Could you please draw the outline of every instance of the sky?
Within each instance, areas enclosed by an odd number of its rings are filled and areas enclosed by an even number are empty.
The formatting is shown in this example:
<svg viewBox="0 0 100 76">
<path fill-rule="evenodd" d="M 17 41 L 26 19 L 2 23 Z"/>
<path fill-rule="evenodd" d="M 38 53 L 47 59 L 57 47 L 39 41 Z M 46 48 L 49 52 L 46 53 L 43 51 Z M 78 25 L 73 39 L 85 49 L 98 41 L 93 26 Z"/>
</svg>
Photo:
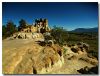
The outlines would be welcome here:
<svg viewBox="0 0 100 76">
<path fill-rule="evenodd" d="M 35 21 L 35 19 L 44 18 L 48 19 L 48 23 L 50 27 L 53 27 L 55 25 L 61 27 L 65 28 L 63 29 L 72 30 L 78 28 L 89 28 L 98 27 L 98 4 L 97 2 L 85 3 L 86 2 L 82 3 L 78 2 L 79 3 L 75 2 L 71 3 L 72 2 L 56 2 L 52 3 L 51 1 L 51 3 L 43 2 L 38 3 L 34 2 L 23 2 L 25 3 L 17 2 L 3 2 L 2 5 L 2 24 L 4 25 L 8 24 L 6 23 L 11 20 L 12 21 L 18 26 L 19 26 L 19 21 L 22 19 L 27 20 L 25 21 L 29 24 L 33 24 Z"/>
</svg>

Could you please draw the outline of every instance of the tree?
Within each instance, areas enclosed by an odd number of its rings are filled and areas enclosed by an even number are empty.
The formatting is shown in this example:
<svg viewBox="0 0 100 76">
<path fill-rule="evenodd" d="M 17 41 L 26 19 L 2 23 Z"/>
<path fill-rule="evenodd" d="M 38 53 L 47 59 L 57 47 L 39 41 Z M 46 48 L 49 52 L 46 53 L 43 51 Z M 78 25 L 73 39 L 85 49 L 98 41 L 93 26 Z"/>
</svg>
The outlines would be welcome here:
<svg viewBox="0 0 100 76">
<path fill-rule="evenodd" d="M 18 30 L 20 31 L 22 29 L 28 27 L 26 25 L 26 21 L 23 19 L 22 18 L 19 22 L 19 25 Z"/>
<path fill-rule="evenodd" d="M 4 24 L 2 27 L 2 35 L 3 39 L 6 38 L 6 31 L 7 33 L 6 26 Z"/>
<path fill-rule="evenodd" d="M 16 31 L 16 26 L 12 21 L 8 21 L 10 22 L 7 22 L 6 27 L 8 37 L 9 36 L 16 32 L 17 30 Z"/>
<path fill-rule="evenodd" d="M 64 29 L 62 28 L 64 27 L 57 27 L 55 25 L 51 31 L 51 34 L 58 44 L 63 45 L 63 43 L 65 43 L 67 41 L 68 37 L 68 32 Z"/>
</svg>

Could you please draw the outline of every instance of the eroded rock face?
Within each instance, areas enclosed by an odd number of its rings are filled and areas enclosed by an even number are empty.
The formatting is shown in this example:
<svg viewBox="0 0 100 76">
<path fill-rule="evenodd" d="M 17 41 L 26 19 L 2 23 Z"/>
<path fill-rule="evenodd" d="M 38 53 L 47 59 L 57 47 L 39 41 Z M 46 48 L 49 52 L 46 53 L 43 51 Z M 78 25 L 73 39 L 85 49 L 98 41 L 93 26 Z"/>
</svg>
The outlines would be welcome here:
<svg viewBox="0 0 100 76">
<path fill-rule="evenodd" d="M 83 42 L 81 42 L 77 43 L 78 47 L 81 48 L 82 51 L 82 47 L 83 48 L 88 51 L 89 49 L 89 45 L 88 44 Z"/>
<path fill-rule="evenodd" d="M 65 55 L 67 59 L 68 57 L 68 60 L 79 59 L 80 59 L 80 58 L 85 56 L 86 57 L 88 55 L 86 51 L 89 49 L 89 45 L 85 43 L 81 42 L 80 43 L 71 45 L 69 46 L 70 45 L 64 46 L 63 47 L 65 51 L 66 49 Z"/>
<path fill-rule="evenodd" d="M 82 57 L 78 60 L 82 60 L 89 63 L 93 65 L 97 65 L 98 64 L 98 60 L 95 58 L 90 58 L 86 56 L 84 57 Z"/>
<path fill-rule="evenodd" d="M 56 48 L 56 47 L 58 47 L 57 45 L 54 45 L 53 47 L 47 46 L 43 49 L 43 51 L 42 51 L 41 55 L 39 56 L 39 59 L 37 60 L 37 62 L 36 62 L 37 64 L 34 65 L 36 71 L 33 72 L 36 72 L 37 74 L 43 74 L 47 72 L 50 72 L 52 69 L 56 67 L 61 67 L 64 62 L 64 58 L 63 58 L 63 55 L 61 53 L 59 54 L 59 51 L 61 51 L 61 49 Z M 54 49 L 55 47 L 56 49 Z M 39 62 L 39 61 L 41 61 Z M 59 46 L 60 47 L 60 46 Z M 54 48 L 53 48 L 54 47 Z M 41 57 L 41 58 L 40 57 Z M 41 62 L 41 63 L 40 63 Z M 34 74 L 35 74 L 35 73 Z"/>
<path fill-rule="evenodd" d="M 19 63 L 19 64 L 16 65 L 16 69 L 15 67 L 12 71 L 11 69 L 13 75 L 14 74 L 44 74 L 49 72 L 53 70 L 52 69 L 59 67 L 59 68 L 62 67 L 63 63 L 64 65 L 64 61 L 63 54 L 59 54 L 59 51 L 61 51 L 60 46 L 58 45 L 52 45 L 54 46 L 52 47 L 48 46 L 42 47 L 38 47 L 42 49 L 39 50 L 38 48 L 36 50 L 36 47 L 30 46 L 30 48 L 28 48 L 24 51 L 26 51 L 24 55 L 23 57 L 22 55 L 22 59 Z M 55 47 L 56 48 L 55 51 L 53 47 Z M 57 47 L 59 46 L 59 49 Z"/>
<path fill-rule="evenodd" d="M 13 34 L 13 36 L 9 38 L 12 39 L 10 38 L 15 39 L 33 39 L 37 38 L 42 37 L 42 34 L 40 33 L 29 33 L 20 32 Z"/>
<path fill-rule="evenodd" d="M 87 54 L 86 50 L 87 52 L 89 49 L 89 45 L 86 43 L 81 42 L 73 45 L 68 46 L 70 45 L 67 46 L 72 49 L 70 50 L 75 53 L 82 54 Z"/>
</svg>

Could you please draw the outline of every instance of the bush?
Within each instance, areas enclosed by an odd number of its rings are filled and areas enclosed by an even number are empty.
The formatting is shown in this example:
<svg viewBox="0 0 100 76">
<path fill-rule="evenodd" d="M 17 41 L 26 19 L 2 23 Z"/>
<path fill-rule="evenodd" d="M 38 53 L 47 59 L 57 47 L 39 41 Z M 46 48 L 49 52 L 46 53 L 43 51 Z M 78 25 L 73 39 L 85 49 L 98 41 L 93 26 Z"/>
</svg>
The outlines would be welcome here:
<svg viewBox="0 0 100 76">
<path fill-rule="evenodd" d="M 57 40 L 56 41 L 59 45 L 63 45 L 63 43 L 67 41 L 68 37 L 68 32 L 64 29 L 62 27 L 58 27 L 54 26 L 54 27 L 51 31 L 51 36 L 55 39 L 53 40 Z"/>
</svg>

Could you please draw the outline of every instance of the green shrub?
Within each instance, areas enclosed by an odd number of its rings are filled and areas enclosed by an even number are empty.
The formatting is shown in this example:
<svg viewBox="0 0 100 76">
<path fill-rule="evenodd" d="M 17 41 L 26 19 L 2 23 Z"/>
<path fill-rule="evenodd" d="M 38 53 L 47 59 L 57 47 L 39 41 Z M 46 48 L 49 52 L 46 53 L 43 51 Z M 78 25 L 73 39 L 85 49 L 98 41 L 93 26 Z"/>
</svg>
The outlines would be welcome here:
<svg viewBox="0 0 100 76">
<path fill-rule="evenodd" d="M 57 27 L 55 25 L 51 31 L 51 36 L 52 36 L 55 41 L 56 39 L 56 41 L 59 45 L 63 45 L 63 43 L 67 41 L 68 37 L 68 32 L 64 29 L 61 27 Z"/>
</svg>

